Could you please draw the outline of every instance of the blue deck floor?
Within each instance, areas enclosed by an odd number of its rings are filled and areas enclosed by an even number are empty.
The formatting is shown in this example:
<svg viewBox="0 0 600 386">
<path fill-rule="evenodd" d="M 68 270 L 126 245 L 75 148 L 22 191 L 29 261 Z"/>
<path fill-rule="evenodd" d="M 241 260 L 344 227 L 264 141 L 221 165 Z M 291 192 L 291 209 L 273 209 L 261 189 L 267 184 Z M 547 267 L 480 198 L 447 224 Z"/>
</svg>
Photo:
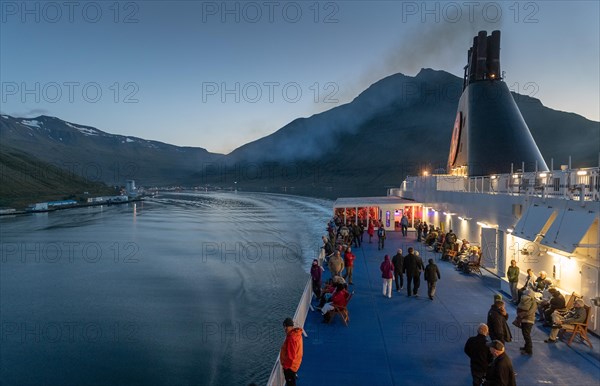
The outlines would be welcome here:
<svg viewBox="0 0 600 386">
<path fill-rule="evenodd" d="M 467 275 L 457 272 L 452 264 L 438 260 L 440 255 L 428 251 L 420 244 L 414 243 L 414 234 L 404 238 L 398 233 L 389 232 L 384 252 L 378 251 L 375 239 L 372 244 L 363 243 L 363 247 L 354 249 L 357 256 L 354 272 L 354 285 L 349 287 L 356 292 L 349 306 L 350 322 L 347 328 L 338 317 L 330 324 L 322 324 L 321 312 L 309 312 L 305 325 L 308 337 L 304 339 L 304 358 L 298 374 L 298 385 L 471 385 L 469 358 L 462 352 L 467 337 L 474 335 L 478 324 L 486 321 L 487 313 L 499 286 L 498 278 L 484 271 L 484 276 Z M 521 331 L 512 326 L 513 342 L 507 344 L 507 352 L 513 362 L 518 385 L 568 385 L 573 386 L 600 385 L 600 340 L 592 335 L 593 350 L 576 339 L 570 348 L 563 341 L 552 345 L 544 343 L 549 331 L 537 323 L 532 332 L 534 354 L 530 357 L 520 355 L 519 348 L 523 343 Z M 391 300 L 383 296 L 379 267 L 385 253 L 393 256 L 399 247 L 406 252 L 409 245 L 417 249 L 426 264 L 429 258 L 435 258 L 441 273 L 435 300 L 428 300 L 426 284 L 422 279 L 418 297 L 407 297 L 406 289 L 393 293 Z M 515 315 L 515 306 L 506 305 L 512 322 Z"/>
</svg>

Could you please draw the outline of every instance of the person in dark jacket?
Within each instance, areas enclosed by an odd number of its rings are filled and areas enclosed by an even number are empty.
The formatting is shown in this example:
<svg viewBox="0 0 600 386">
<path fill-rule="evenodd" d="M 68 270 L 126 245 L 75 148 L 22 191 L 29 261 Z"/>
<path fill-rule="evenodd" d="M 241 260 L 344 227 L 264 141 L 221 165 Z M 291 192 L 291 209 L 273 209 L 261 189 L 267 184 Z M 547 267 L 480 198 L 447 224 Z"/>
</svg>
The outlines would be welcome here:
<svg viewBox="0 0 600 386">
<path fill-rule="evenodd" d="M 402 249 L 398 249 L 396 255 L 392 258 L 392 262 L 394 266 L 394 274 L 396 290 L 398 293 L 403 287 L 403 262 L 404 258 L 402 254 L 403 253 Z"/>
<path fill-rule="evenodd" d="M 557 310 L 561 310 L 566 308 L 566 301 L 564 296 L 557 289 L 553 288 L 549 288 L 548 292 L 549 291 L 552 296 L 548 302 L 542 302 L 540 306 L 540 320 L 543 321 L 550 322 L 552 313 Z"/>
<path fill-rule="evenodd" d="M 403 270 L 406 274 L 407 282 L 407 292 L 409 297 L 413 295 L 413 291 L 412 284 L 414 284 L 414 296 L 418 296 L 417 294 L 420 284 L 420 275 L 424 268 L 423 263 L 421 259 L 415 252 L 412 247 L 409 247 L 407 257 L 406 255 L 404 259 Z"/>
<path fill-rule="evenodd" d="M 480 386 L 487 371 L 488 366 L 492 362 L 493 357 L 487 345 L 488 327 L 485 323 L 481 323 L 478 328 L 477 335 L 469 338 L 466 343 L 464 349 L 465 354 L 470 357 L 470 366 L 473 379 L 473 386 Z"/>
<path fill-rule="evenodd" d="M 510 342 L 512 341 L 512 335 L 507 323 L 508 315 L 505 309 L 505 303 L 501 300 L 497 300 L 491 307 L 488 313 L 487 320 L 487 324 L 489 328 L 489 335 L 492 340 L 497 340 L 503 343 Z"/>
<path fill-rule="evenodd" d="M 435 294 L 436 288 L 436 284 L 437 280 L 441 279 L 440 272 L 437 265 L 434 263 L 433 259 L 429 259 L 428 262 L 429 263 L 425 268 L 424 274 L 424 278 L 427 283 L 428 287 L 428 296 L 432 301 Z"/>
<path fill-rule="evenodd" d="M 511 260 L 511 264 L 507 271 L 507 276 L 509 283 L 511 291 L 511 298 L 512 296 L 511 302 L 515 304 L 519 304 L 517 300 L 519 298 L 518 293 L 518 284 L 520 272 L 519 268 L 516 264 L 516 260 Z"/>
<path fill-rule="evenodd" d="M 484 386 L 516 386 L 515 374 L 511 360 L 505 352 L 504 344 L 497 340 L 495 340 L 488 344 L 491 353 L 494 358 L 488 368 L 485 378 Z"/>
<path fill-rule="evenodd" d="M 319 266 L 318 262 L 315 258 L 312 263 L 311 269 L 311 273 L 312 285 L 313 292 L 317 298 L 320 298 L 321 294 L 322 276 L 322 272 L 323 270 L 321 266 Z"/>
</svg>

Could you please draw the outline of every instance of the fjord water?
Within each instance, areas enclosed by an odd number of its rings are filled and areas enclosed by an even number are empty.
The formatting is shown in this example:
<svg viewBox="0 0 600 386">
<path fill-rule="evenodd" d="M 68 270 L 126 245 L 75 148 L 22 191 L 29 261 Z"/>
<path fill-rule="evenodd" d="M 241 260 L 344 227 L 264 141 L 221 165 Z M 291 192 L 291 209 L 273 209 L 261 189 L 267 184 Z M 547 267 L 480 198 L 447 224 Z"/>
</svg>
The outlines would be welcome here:
<svg viewBox="0 0 600 386">
<path fill-rule="evenodd" d="M 101 384 L 178 385 L 246 385 L 252 382 L 265 384 L 284 336 L 281 321 L 288 316 L 292 316 L 307 279 L 308 266 L 317 253 L 320 237 L 331 214 L 331 203 L 323 200 L 290 196 L 231 192 L 227 193 L 192 193 L 170 194 L 134 204 L 86 208 L 0 219 L 0 232 L 2 248 L 0 271 L 0 384 L 96 385 Z"/>
</svg>

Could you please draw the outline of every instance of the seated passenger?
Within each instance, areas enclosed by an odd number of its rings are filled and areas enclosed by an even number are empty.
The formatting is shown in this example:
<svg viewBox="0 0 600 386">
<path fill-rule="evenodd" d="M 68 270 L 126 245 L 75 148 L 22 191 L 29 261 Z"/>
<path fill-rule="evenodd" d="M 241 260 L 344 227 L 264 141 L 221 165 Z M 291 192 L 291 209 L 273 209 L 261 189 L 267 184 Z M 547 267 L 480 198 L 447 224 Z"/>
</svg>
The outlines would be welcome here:
<svg viewBox="0 0 600 386">
<path fill-rule="evenodd" d="M 549 291 L 552 297 L 549 301 L 543 301 L 540 305 L 540 321 L 544 321 L 550 325 L 551 316 L 555 310 L 563 310 L 566 306 L 566 301 L 564 296 L 557 289 L 553 288 L 549 288 L 548 292 Z"/>
<path fill-rule="evenodd" d="M 345 284 L 338 284 L 335 291 L 331 297 L 331 301 L 325 304 L 321 310 L 324 318 L 322 321 L 328 323 L 333 315 L 333 311 L 335 307 L 344 307 L 347 305 L 349 294 L 347 290 Z"/>
<path fill-rule="evenodd" d="M 548 338 L 543 342 L 550 343 L 556 343 L 558 335 L 559 330 L 566 327 L 568 328 L 573 327 L 573 323 L 584 323 L 587 317 L 585 308 L 584 307 L 584 303 L 582 299 L 577 299 L 574 304 L 574 308 L 572 309 L 563 316 L 558 312 L 554 312 L 552 315 L 552 322 L 553 324 L 551 332 Z"/>
<path fill-rule="evenodd" d="M 552 285 L 552 281 L 551 280 L 547 278 L 547 273 L 544 271 L 540 271 L 538 277 L 532 285 L 532 289 L 537 292 L 540 293 L 547 289 Z"/>
</svg>

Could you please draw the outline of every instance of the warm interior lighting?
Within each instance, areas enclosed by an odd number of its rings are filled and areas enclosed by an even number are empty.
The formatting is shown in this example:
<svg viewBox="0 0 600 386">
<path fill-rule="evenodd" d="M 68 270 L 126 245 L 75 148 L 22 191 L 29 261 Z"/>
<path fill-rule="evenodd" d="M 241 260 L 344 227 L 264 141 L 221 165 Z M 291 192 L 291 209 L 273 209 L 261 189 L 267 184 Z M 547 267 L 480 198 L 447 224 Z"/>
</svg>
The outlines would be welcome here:
<svg viewBox="0 0 600 386">
<path fill-rule="evenodd" d="M 577 175 L 580 176 L 587 175 L 587 171 L 585 170 L 579 170 L 581 171 L 577 171 Z"/>
<path fill-rule="evenodd" d="M 512 178 L 513 176 L 513 179 L 515 179 L 519 178 L 519 175 L 517 174 L 513 174 Z"/>
<path fill-rule="evenodd" d="M 492 174 L 491 179 L 497 179 L 497 175 L 493 175 Z"/>
<path fill-rule="evenodd" d="M 545 178 L 547 177 L 547 173 L 540 173 L 539 176 L 541 178 Z"/>
<path fill-rule="evenodd" d="M 428 174 L 428 171 L 423 171 L 423 176 L 428 176 L 429 172 Z"/>
</svg>

